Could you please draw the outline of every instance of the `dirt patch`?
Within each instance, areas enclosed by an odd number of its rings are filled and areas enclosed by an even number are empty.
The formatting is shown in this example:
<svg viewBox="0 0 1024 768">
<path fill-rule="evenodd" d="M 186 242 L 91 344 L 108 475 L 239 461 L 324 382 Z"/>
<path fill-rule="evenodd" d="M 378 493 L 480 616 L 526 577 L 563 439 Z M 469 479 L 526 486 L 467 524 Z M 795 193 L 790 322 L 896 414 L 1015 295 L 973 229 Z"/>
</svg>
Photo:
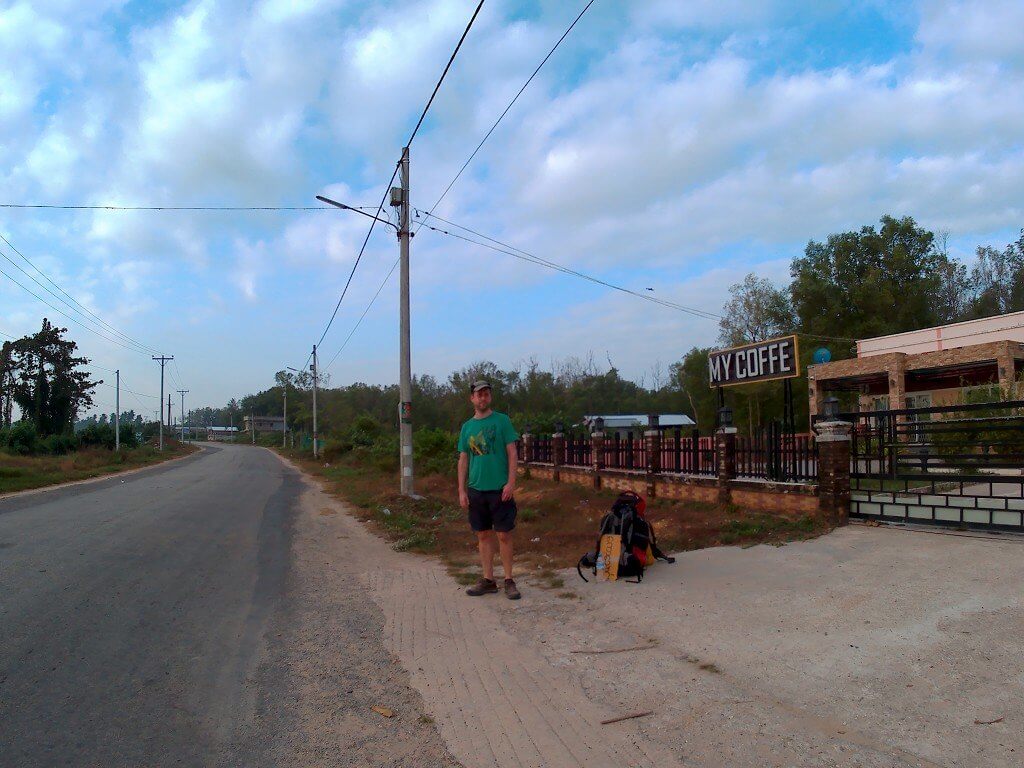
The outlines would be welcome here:
<svg viewBox="0 0 1024 768">
<path fill-rule="evenodd" d="M 472 584 L 478 576 L 477 542 L 466 521 L 465 512 L 458 506 L 455 479 L 437 474 L 417 479 L 418 500 L 398 494 L 398 475 L 342 457 L 331 462 L 314 462 L 309 456 L 285 450 L 284 455 L 326 482 L 326 491 L 353 504 L 366 521 L 391 542 L 394 550 L 440 556 L 451 574 L 460 584 Z M 519 510 L 515 540 L 517 565 L 541 587 L 562 591 L 566 585 L 558 570 L 575 566 L 581 555 L 593 548 L 599 521 L 619 492 L 521 477 L 515 494 Z M 780 544 L 815 537 L 830 530 L 827 524 L 807 516 L 790 517 L 750 512 L 734 506 L 654 499 L 648 500 L 648 516 L 655 526 L 661 548 L 670 553 L 726 545 Z"/>
</svg>

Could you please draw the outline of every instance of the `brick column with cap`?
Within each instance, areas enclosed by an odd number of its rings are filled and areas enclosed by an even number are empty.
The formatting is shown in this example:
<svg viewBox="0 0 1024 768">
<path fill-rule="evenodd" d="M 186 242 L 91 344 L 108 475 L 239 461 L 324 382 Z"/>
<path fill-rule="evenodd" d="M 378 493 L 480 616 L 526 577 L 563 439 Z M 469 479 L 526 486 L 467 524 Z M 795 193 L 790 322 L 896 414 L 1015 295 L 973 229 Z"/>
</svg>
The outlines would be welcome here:
<svg viewBox="0 0 1024 768">
<path fill-rule="evenodd" d="M 737 431 L 735 427 L 728 426 L 719 428 L 716 432 L 715 439 L 717 458 L 717 472 L 718 502 L 724 504 L 731 504 L 731 494 L 728 482 L 736 477 L 736 437 Z"/>
<path fill-rule="evenodd" d="M 661 471 L 661 460 L 662 436 L 659 426 L 659 416 L 651 413 L 648 418 L 648 429 L 644 432 L 647 480 L 646 484 L 648 496 L 653 498 L 656 494 L 655 476 Z"/>
<path fill-rule="evenodd" d="M 559 430 L 552 434 L 551 441 L 551 459 L 553 467 L 553 478 L 555 482 L 560 482 L 560 467 L 565 464 L 565 436 L 563 432 Z"/>
<path fill-rule="evenodd" d="M 522 450 L 522 456 L 521 463 L 523 467 L 525 477 L 530 478 L 530 464 L 533 457 L 533 435 L 528 431 L 529 427 L 521 434 Z"/>
<path fill-rule="evenodd" d="M 851 490 L 850 472 L 852 423 L 836 420 L 818 421 L 814 426 L 818 448 L 818 488 L 820 508 L 826 515 L 830 523 L 838 526 L 847 524 L 849 520 Z"/>
<path fill-rule="evenodd" d="M 591 433 L 591 438 L 590 442 L 591 450 L 591 463 L 594 473 L 593 483 L 595 488 L 601 488 L 601 472 L 604 468 L 604 444 L 605 436 L 603 431 L 597 430 Z"/>
</svg>

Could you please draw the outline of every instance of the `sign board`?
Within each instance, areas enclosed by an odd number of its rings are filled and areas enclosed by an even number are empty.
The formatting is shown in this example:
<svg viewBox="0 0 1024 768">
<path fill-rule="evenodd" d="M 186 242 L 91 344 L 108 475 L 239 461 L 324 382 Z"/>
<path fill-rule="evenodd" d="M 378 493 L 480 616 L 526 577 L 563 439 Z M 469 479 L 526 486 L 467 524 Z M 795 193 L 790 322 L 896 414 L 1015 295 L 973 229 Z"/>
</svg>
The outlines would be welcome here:
<svg viewBox="0 0 1024 768">
<path fill-rule="evenodd" d="M 714 387 L 725 386 L 796 377 L 800 375 L 799 366 L 799 352 L 797 336 L 793 335 L 754 343 L 728 349 L 714 351 L 709 354 L 709 373 L 710 385 Z"/>
</svg>

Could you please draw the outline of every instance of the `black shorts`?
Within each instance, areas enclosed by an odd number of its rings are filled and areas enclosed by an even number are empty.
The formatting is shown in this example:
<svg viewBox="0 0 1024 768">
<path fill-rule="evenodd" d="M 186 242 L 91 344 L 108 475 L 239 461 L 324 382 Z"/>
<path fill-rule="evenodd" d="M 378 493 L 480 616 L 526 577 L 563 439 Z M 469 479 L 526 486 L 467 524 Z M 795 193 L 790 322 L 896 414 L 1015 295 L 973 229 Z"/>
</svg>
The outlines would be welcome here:
<svg viewBox="0 0 1024 768">
<path fill-rule="evenodd" d="M 479 491 L 469 487 L 468 491 L 469 503 L 468 517 L 472 530 L 476 532 L 491 530 L 502 532 L 509 532 L 514 529 L 517 512 L 515 500 L 502 501 L 502 490 Z"/>
</svg>

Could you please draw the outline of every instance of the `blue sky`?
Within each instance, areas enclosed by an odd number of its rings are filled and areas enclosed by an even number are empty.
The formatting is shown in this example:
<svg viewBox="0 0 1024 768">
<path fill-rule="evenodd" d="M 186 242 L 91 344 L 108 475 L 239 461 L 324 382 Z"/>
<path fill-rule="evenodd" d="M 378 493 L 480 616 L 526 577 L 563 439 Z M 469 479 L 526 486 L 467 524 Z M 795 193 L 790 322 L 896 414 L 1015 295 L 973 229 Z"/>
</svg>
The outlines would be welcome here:
<svg viewBox="0 0 1024 768">
<path fill-rule="evenodd" d="M 1024 4 L 1019 2 L 809 3 L 597 0 L 437 210 L 440 215 L 557 262 L 693 307 L 718 312 L 730 286 L 751 271 L 780 282 L 808 239 L 875 222 L 883 214 L 907 215 L 948 236 L 954 253 L 968 259 L 976 245 L 1008 243 L 1022 225 L 1024 93 Z M 143 205 L 312 205 L 318 192 L 364 206 L 378 202 L 401 148 L 475 3 L 460 1 L 267 0 L 263 2 L 72 2 L 36 0 L 0 4 L 0 202 Z M 139 342 L 177 357 L 167 386 L 190 388 L 189 403 L 214 405 L 270 385 L 274 371 L 302 364 L 328 319 L 366 231 L 366 219 L 338 211 L 251 213 L 117 212 L 0 209 L 0 233 L 84 306 Z M 413 367 L 436 377 L 483 358 L 508 366 L 592 354 L 647 382 L 696 344 L 714 343 L 717 325 L 423 230 L 413 243 Z M 506 104 L 584 3 L 488 0 L 412 149 L 412 203 L 427 210 Z M 33 332 L 44 314 L 66 325 L 96 365 L 121 369 L 127 386 L 147 396 L 159 391 L 157 363 L 69 323 L 0 275 L 0 333 Z M 391 280 L 330 372 L 332 383 L 393 382 L 397 375 L 397 280 Z M 384 228 L 376 232 L 321 352 L 324 363 L 333 357 L 397 257 L 395 237 Z M 155 408 L 155 399 L 126 395 L 125 406 Z M 2 258 L 0 268 L 42 293 Z M 109 410 L 112 391 L 101 386 L 96 399 Z M 6 255 L 33 271 L 0 241 Z"/>
</svg>

